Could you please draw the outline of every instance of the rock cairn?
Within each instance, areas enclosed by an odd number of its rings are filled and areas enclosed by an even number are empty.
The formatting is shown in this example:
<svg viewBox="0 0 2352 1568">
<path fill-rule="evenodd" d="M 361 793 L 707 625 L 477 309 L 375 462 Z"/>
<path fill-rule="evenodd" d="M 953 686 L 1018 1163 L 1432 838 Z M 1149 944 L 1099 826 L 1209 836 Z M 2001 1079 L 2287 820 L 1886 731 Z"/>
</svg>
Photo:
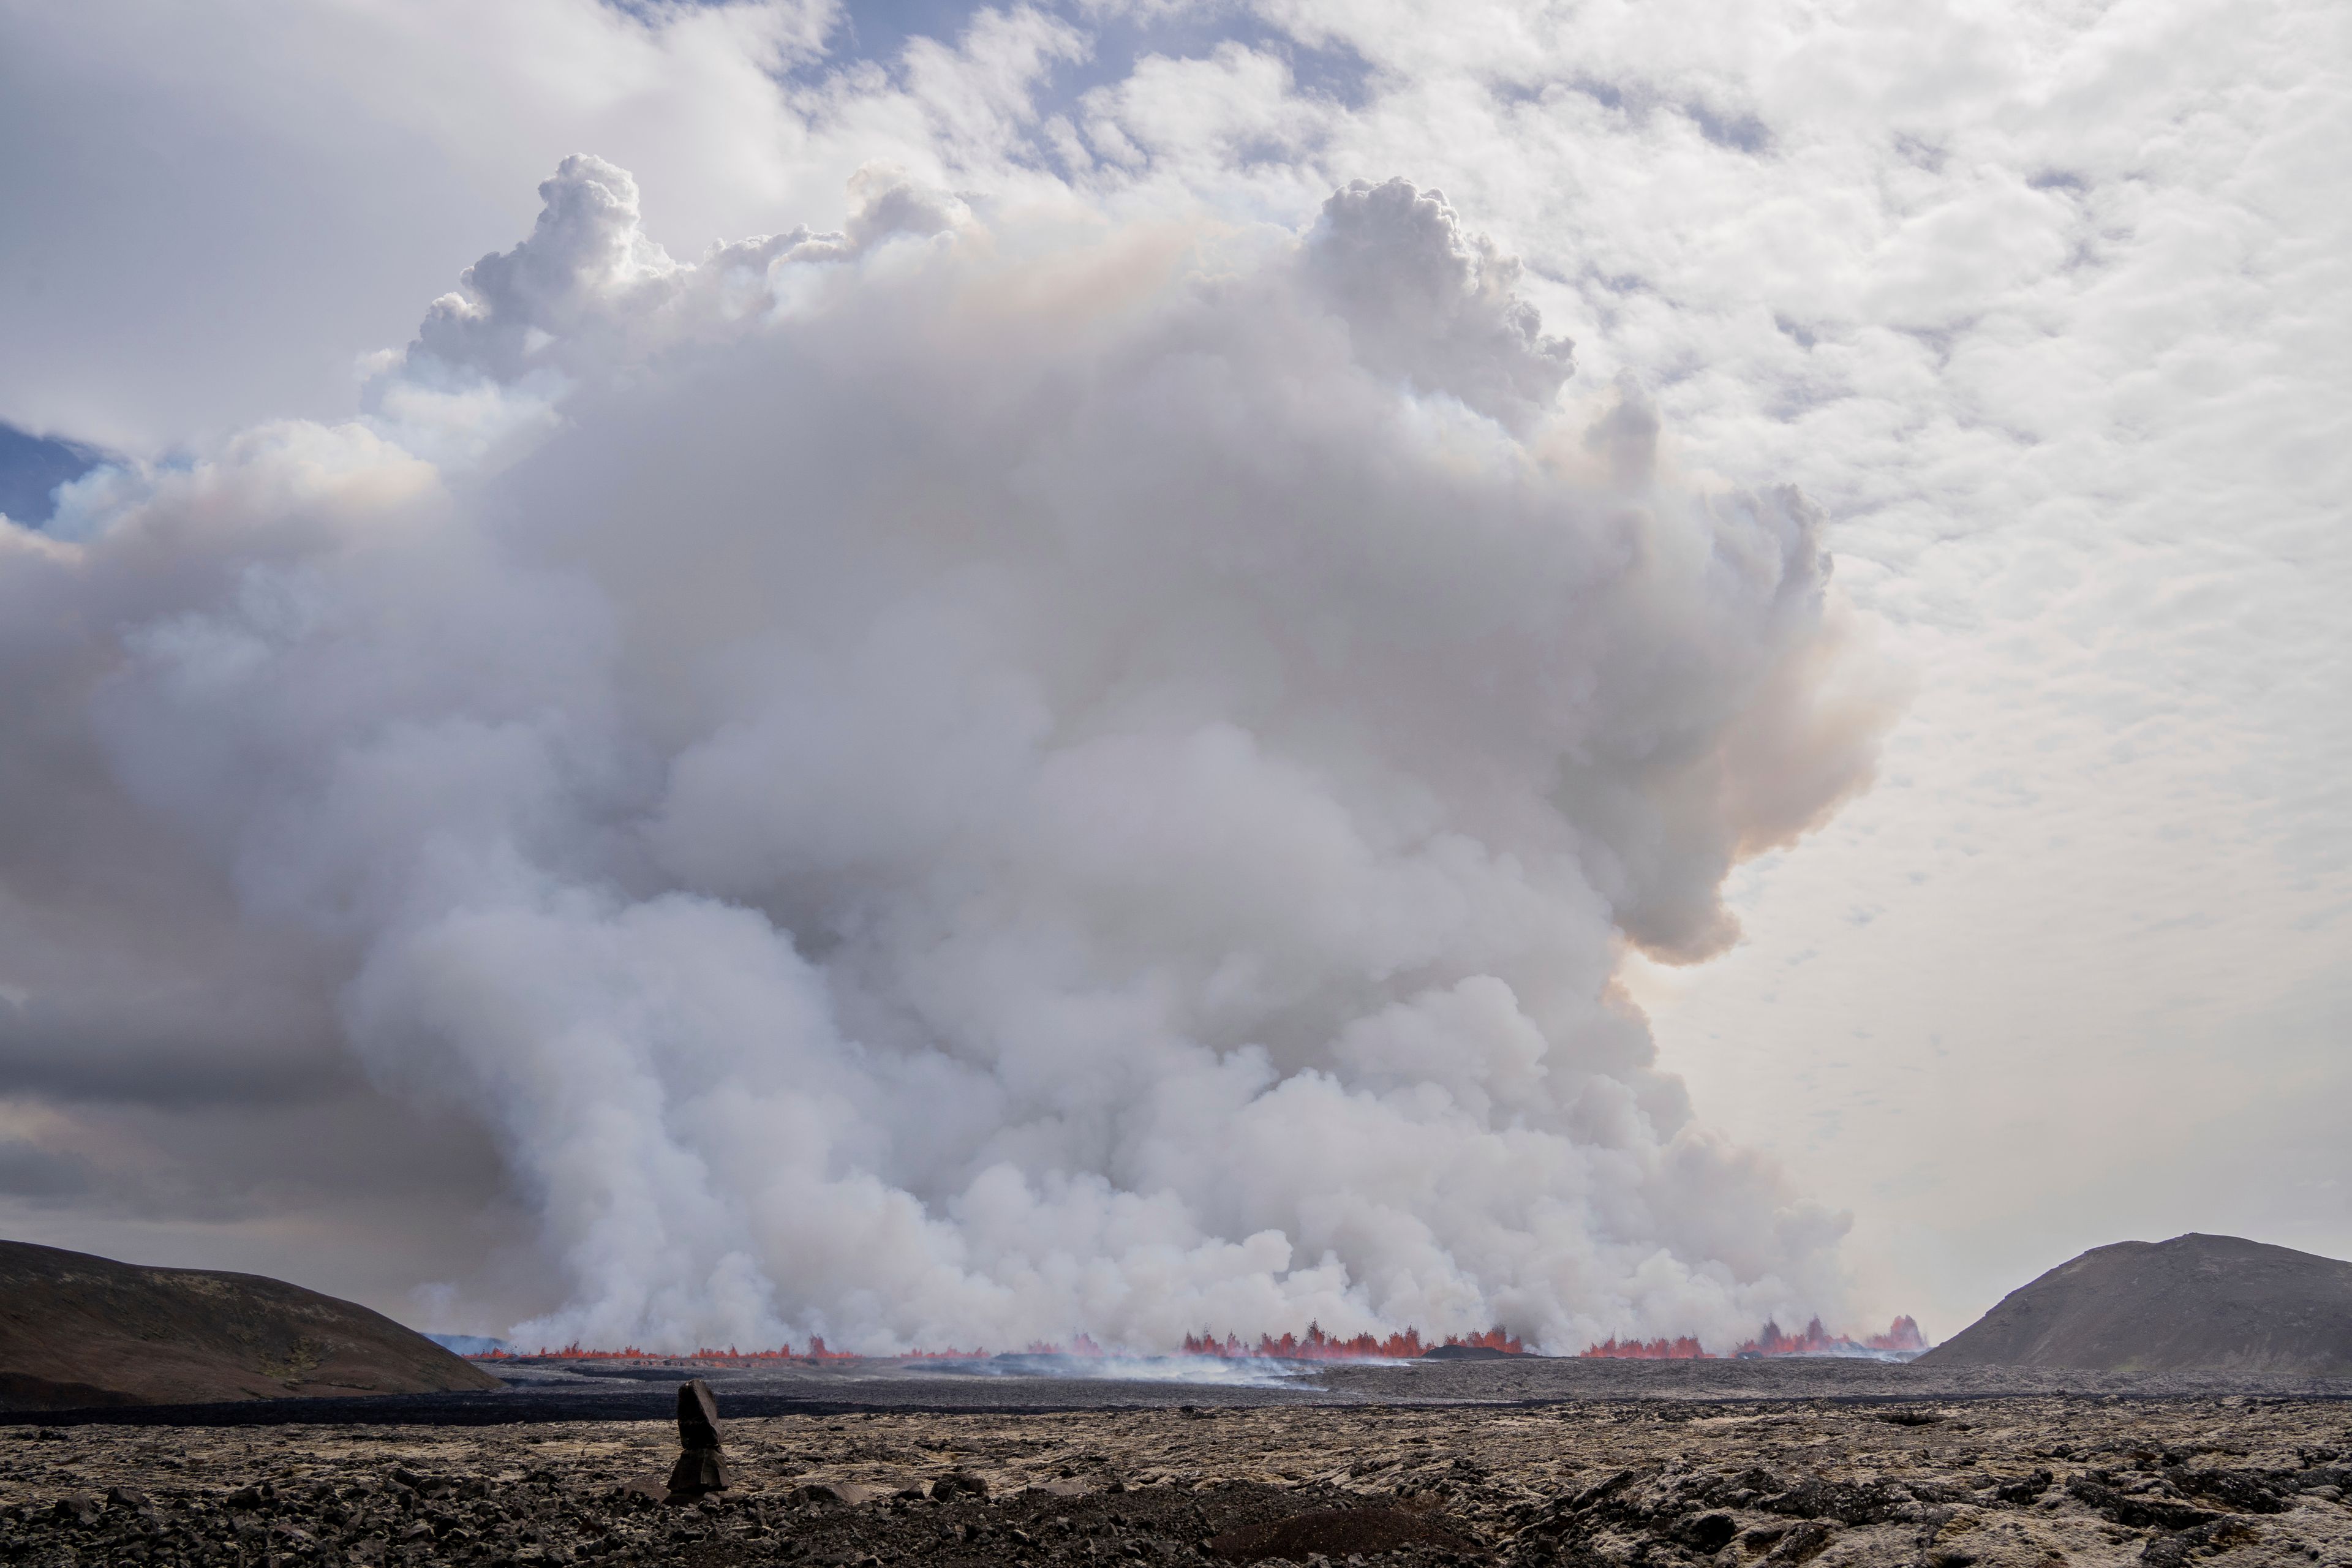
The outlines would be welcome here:
<svg viewBox="0 0 2352 1568">
<path fill-rule="evenodd" d="M 678 1389 L 677 1419 L 682 1451 L 668 1478 L 669 1494 L 674 1500 L 688 1500 L 728 1489 L 729 1482 L 719 1430 L 715 1398 L 706 1381 L 695 1378 Z"/>
</svg>

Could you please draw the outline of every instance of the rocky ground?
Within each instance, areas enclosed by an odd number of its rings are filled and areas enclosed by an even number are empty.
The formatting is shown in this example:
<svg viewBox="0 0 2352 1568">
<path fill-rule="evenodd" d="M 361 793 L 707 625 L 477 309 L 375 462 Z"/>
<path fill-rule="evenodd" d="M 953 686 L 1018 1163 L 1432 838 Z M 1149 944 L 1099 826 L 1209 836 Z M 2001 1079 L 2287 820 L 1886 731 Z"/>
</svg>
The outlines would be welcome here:
<svg viewBox="0 0 2352 1568">
<path fill-rule="evenodd" d="M 1399 1568 L 1473 1561 L 1536 1568 L 1681 1563 L 2030 1568 L 2099 1563 L 2352 1565 L 2352 1405 L 2337 1395 L 2021 1394 L 1975 1398 L 1807 1396 L 1682 1398 L 1683 1373 L 1655 1382 L 1663 1398 L 1386 1405 L 1329 1387 L 1286 1404 L 1214 1403 L 1180 1390 L 1144 1390 L 1137 1408 L 811 1412 L 726 1421 L 732 1489 L 687 1506 L 655 1501 L 677 1441 L 661 1421 L 548 1421 L 511 1425 L 18 1426 L 0 1429 L 0 1560 L 50 1568 L 100 1564 L 660 1563 L 868 1568 L 892 1563 L 1057 1565 L 1374 1559 Z M 1520 1367 L 1485 1374 L 1498 1391 L 1533 1373 Z"/>
</svg>

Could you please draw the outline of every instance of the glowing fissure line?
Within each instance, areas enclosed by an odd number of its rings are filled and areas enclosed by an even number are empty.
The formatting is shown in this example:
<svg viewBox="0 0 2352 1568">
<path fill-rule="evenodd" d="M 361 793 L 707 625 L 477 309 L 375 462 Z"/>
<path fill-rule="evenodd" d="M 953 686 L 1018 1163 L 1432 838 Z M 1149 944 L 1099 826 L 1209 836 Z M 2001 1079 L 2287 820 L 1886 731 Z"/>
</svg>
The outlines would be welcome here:
<svg viewBox="0 0 2352 1568">
<path fill-rule="evenodd" d="M 1412 1328 L 1381 1338 L 1368 1332 L 1343 1339 L 1328 1335 L 1312 1323 L 1305 1335 L 1261 1335 L 1254 1345 L 1229 1332 L 1221 1338 L 1213 1331 L 1187 1335 L 1174 1356 L 1223 1360 L 1334 1361 L 1410 1361 L 1442 1348 L 1484 1349 L 1512 1354 L 1526 1353 L 1524 1342 L 1502 1328 L 1427 1342 Z M 813 1336 L 806 1349 L 795 1351 L 789 1342 L 766 1350 L 700 1348 L 684 1356 L 626 1346 L 618 1350 L 592 1349 L 574 1344 L 527 1353 L 495 1349 L 467 1357 L 477 1361 L 579 1360 L 744 1366 L 787 1363 L 812 1364 L 847 1361 L 981 1361 L 992 1355 L 987 1349 L 910 1349 L 875 1357 L 830 1349 L 821 1336 Z M 1928 1347 L 1915 1320 L 1906 1314 L 1895 1319 L 1887 1331 L 1860 1339 L 1829 1332 L 1816 1317 L 1793 1335 L 1769 1320 L 1758 1336 L 1740 1344 L 1728 1359 L 1814 1355 L 1916 1353 Z M 1581 1359 L 1726 1360 L 1693 1336 L 1620 1341 L 1613 1336 L 1578 1353 Z M 1108 1350 L 1082 1332 L 1065 1344 L 1033 1342 L 1013 1355 L 1084 1359 L 1171 1360 Z"/>
<path fill-rule="evenodd" d="M 1816 1317 L 1801 1334 L 1788 1334 L 1769 1320 L 1757 1338 L 1745 1342 L 1732 1354 L 1732 1359 L 1784 1356 L 1916 1353 L 1928 1347 L 1914 1318 L 1898 1315 L 1886 1332 L 1860 1339 L 1829 1333 Z M 1580 1358 L 1656 1360 L 1703 1360 L 1724 1359 L 1706 1350 L 1696 1337 L 1620 1342 L 1613 1337 L 1580 1352 Z"/>
<path fill-rule="evenodd" d="M 1306 1334 L 1262 1335 L 1254 1345 L 1228 1333 L 1221 1339 L 1212 1331 L 1186 1337 L 1177 1355 L 1217 1359 L 1320 1360 L 1412 1360 L 1444 1347 L 1489 1349 L 1513 1354 L 1525 1353 L 1523 1342 L 1498 1326 L 1485 1331 L 1425 1342 L 1413 1328 L 1381 1338 L 1366 1332 L 1344 1340 L 1326 1334 L 1312 1322 Z M 673 1354 L 630 1346 L 616 1350 L 591 1349 L 575 1343 L 526 1353 L 495 1349 L 467 1357 L 478 1361 L 581 1360 L 738 1365 L 794 1362 L 807 1363 L 856 1360 L 964 1361 L 986 1359 L 992 1353 L 984 1348 L 929 1350 L 917 1348 L 871 1357 L 830 1349 L 821 1336 L 813 1336 L 806 1350 L 795 1351 L 789 1342 L 766 1350 L 698 1348 L 690 1354 Z M 1033 1342 L 1013 1355 L 1133 1359 L 1133 1353 L 1107 1350 L 1087 1334 L 1078 1333 L 1066 1344 Z"/>
</svg>

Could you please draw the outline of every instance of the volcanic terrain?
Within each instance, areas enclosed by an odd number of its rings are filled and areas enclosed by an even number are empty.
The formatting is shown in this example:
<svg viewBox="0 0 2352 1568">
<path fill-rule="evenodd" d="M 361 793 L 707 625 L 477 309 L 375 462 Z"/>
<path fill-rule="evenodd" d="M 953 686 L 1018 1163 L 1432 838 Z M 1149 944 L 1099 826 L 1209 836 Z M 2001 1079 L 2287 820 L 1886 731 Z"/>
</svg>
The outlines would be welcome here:
<svg viewBox="0 0 2352 1568">
<path fill-rule="evenodd" d="M 1580 1568 L 1675 1564 L 2062 1568 L 2102 1564 L 2352 1568 L 2352 1376 L 2311 1372 L 2302 1301 L 2326 1303 L 2301 1254 L 2197 1237 L 2159 1247 L 2105 1248 L 2013 1295 L 1979 1330 L 2021 1299 L 2060 1301 L 2064 1323 L 2119 1322 L 2129 1370 L 1982 1363 L 1970 1356 L 1637 1360 L 1505 1355 L 1342 1363 L 1019 1354 L 954 1362 L 757 1357 L 500 1361 L 491 1389 L 0 1415 L 0 1563 L 42 1568 L 422 1568 L 427 1564 L 684 1564 L 688 1568 L 961 1568 L 1261 1563 Z M 80 1281 L 91 1260 L 48 1254 L 51 1344 L 68 1325 L 135 1349 L 142 1318 L 110 1319 L 112 1301 L 147 1311 L 165 1286 Z M 696 1499 L 670 1493 L 686 1379 L 707 1379 L 719 1412 L 726 1489 Z M 2251 1300 L 2265 1339 L 2196 1341 L 2160 1362 L 2166 1324 Z M 359 1311 L 267 1280 L 101 1267 L 271 1302 L 288 1297 Z M 330 1327 L 294 1340 L 322 1348 L 298 1391 L 328 1394 Z M 214 1317 L 209 1345 L 234 1321 L 286 1343 L 282 1319 Z M 1995 1349 L 2044 1357 L 2063 1334 Z M 105 1371 L 79 1350 L 77 1376 Z"/>
<path fill-rule="evenodd" d="M 262 1276 L 138 1267 L 79 1253 L 16 1242 L 0 1242 L 0 1409 L 35 1409 L 496 1389 L 499 1380 L 400 1324 L 362 1307 Z"/>
<path fill-rule="evenodd" d="M 2229 1370 L 2333 1377 L 2352 1376 L 2352 1264 L 2235 1237 L 2188 1234 L 2162 1243 L 2124 1242 L 2090 1250 L 2010 1293 L 1974 1325 L 1919 1358 L 1921 1365 L 2025 1367 L 2144 1373 Z"/>
<path fill-rule="evenodd" d="M 504 1426 L 340 1425 L 299 1420 L 324 1406 L 280 1400 L 291 1426 L 144 1425 L 138 1411 L 80 1426 L 0 1427 L 0 1560 L 47 1568 L 121 1563 L 174 1568 L 310 1564 L 682 1564 L 688 1568 L 877 1568 L 898 1563 L 1060 1568 L 1268 1561 L 1598 1568 L 1602 1563 L 2039 1568 L 2096 1564 L 2352 1565 L 2352 1384 L 2298 1397 L 2126 1397 L 2111 1390 L 1931 1396 L 1952 1383 L 1898 1365 L 1842 1373 L 1846 1396 L 1804 1396 L 1804 1368 L 1770 1368 L 1785 1397 L 1759 1397 L 1741 1363 L 1614 1363 L 1609 1379 L 1658 1396 L 1520 1398 L 1578 1363 L 1465 1362 L 1430 1368 L 1437 1381 L 1389 1371 L 1394 1399 L 1370 1398 L 1375 1368 L 1318 1373 L 1293 1394 L 1129 1386 L 1128 1408 L 899 1409 L 736 1416 L 730 1379 L 715 1373 L 732 1487 L 692 1504 L 657 1501 L 678 1444 L 672 1383 L 644 1384 L 646 1420 L 545 1420 Z M 1969 1373 L 1974 1388 L 1997 1390 L 1997 1374 Z"/>
</svg>

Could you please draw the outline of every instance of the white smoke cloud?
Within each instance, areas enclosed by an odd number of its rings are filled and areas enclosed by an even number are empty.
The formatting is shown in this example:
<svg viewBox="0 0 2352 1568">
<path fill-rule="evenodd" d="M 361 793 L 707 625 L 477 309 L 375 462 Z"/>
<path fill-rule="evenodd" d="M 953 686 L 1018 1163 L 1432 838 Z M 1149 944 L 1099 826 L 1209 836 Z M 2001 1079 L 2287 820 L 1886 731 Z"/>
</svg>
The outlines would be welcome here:
<svg viewBox="0 0 2352 1568">
<path fill-rule="evenodd" d="M 1161 1350 L 1189 1330 L 1512 1329 L 1566 1350 L 1611 1333 L 1698 1331 L 1718 1344 L 1836 1304 L 1840 1223 L 1699 1127 L 1611 977 L 1623 943 L 1691 958 L 1737 934 L 1717 892 L 1735 857 L 1801 832 L 1865 778 L 1882 710 L 1843 652 L 1814 513 L 1796 492 L 1706 494 L 1660 468 L 1657 416 L 1629 385 L 1607 410 L 1566 407 L 1570 352 L 1515 293 L 1516 265 L 1405 182 L 1348 185 L 1303 237 L 951 198 L 885 169 L 861 174 L 847 230 L 721 245 L 688 266 L 645 238 L 629 175 L 578 156 L 550 179 L 531 237 L 474 266 L 375 377 L 361 423 L 266 426 L 182 468 L 101 472 L 70 489 L 52 533 L 0 532 L 7 687 L 47 752 L 7 775 L 16 823 L 77 780 L 104 784 L 68 828 L 92 867 L 158 841 L 140 871 L 237 934 L 182 962 L 199 996 L 240 986 L 338 1035 L 382 1084 L 485 1122 L 559 1272 L 560 1308 L 512 1331 L 523 1342 L 1015 1345 L 1085 1329 L 1108 1344 Z M 81 893 L 72 927 L 85 956 L 153 945 L 151 899 Z M 87 957 L 6 977 L 67 1015 L 96 994 Z M 159 1051 L 191 1024 L 145 1022 Z"/>
<path fill-rule="evenodd" d="M 1356 358 L 1367 367 L 1429 391 L 1445 392 L 1517 429 L 1542 416 L 1570 373 L 1573 347 L 1564 340 L 1544 337 L 1536 308 L 1515 296 L 1520 267 L 1482 237 L 1465 235 L 1440 192 L 1421 192 L 1401 177 L 1377 185 L 1359 179 L 1329 198 L 1307 248 L 1307 265 L 1322 293 L 1349 322 Z"/>
</svg>

